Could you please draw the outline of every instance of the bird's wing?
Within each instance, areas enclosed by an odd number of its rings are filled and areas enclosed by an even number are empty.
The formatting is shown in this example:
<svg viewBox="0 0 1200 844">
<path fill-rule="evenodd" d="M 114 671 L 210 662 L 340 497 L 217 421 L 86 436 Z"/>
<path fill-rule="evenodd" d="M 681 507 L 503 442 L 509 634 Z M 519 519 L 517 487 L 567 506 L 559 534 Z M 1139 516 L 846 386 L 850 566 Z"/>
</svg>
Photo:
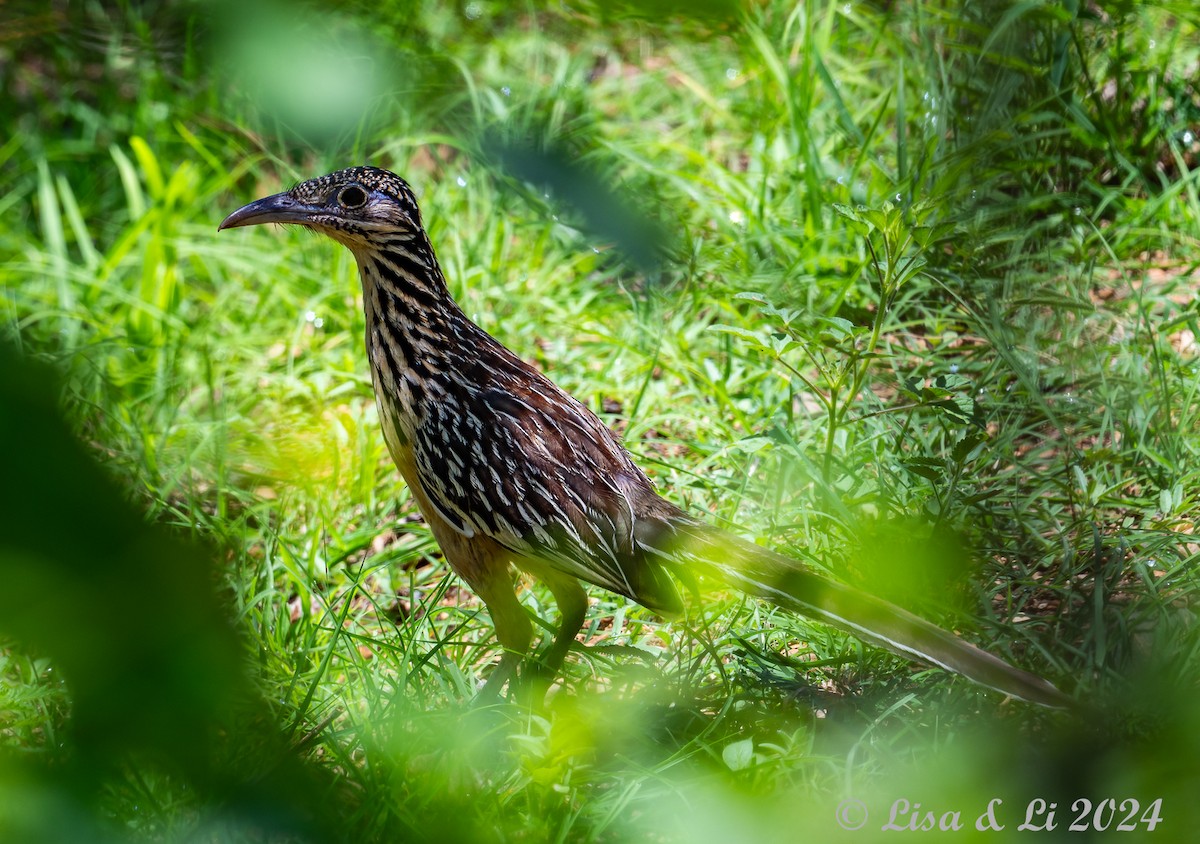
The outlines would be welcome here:
<svg viewBox="0 0 1200 844">
<path fill-rule="evenodd" d="M 425 492 L 444 520 L 465 535 L 485 534 L 518 554 L 539 558 L 559 570 L 631 598 L 659 611 L 678 612 L 681 607 L 677 590 L 656 555 L 647 555 L 646 537 L 670 530 L 670 522 L 659 515 L 679 512 L 655 494 L 652 485 L 600 420 L 583 406 L 556 389 L 547 395 L 488 387 L 450 400 L 468 403 L 464 409 L 444 402 L 430 409 L 411 445 Z"/>
</svg>

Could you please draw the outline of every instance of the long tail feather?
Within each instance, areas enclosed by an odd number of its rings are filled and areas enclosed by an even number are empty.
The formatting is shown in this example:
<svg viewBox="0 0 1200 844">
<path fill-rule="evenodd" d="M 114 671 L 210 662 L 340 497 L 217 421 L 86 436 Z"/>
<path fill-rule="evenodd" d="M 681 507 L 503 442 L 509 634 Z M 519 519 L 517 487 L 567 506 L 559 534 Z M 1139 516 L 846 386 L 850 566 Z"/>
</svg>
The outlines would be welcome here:
<svg viewBox="0 0 1200 844">
<path fill-rule="evenodd" d="M 688 566 L 744 592 L 769 601 L 781 607 L 840 628 L 861 639 L 907 657 L 960 674 L 987 687 L 1022 700 L 1054 708 L 1071 707 L 1075 702 L 1044 678 L 1018 668 L 902 608 L 802 568 L 797 561 L 709 527 L 688 525 L 684 530 Z"/>
</svg>

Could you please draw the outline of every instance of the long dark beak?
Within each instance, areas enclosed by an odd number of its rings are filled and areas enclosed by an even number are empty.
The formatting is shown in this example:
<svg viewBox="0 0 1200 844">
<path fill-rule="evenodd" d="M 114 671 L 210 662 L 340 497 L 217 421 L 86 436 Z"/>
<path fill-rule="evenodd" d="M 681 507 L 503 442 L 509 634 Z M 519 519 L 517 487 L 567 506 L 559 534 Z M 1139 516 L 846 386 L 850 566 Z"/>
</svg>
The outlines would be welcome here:
<svg viewBox="0 0 1200 844">
<path fill-rule="evenodd" d="M 317 209 L 296 200 L 287 193 L 281 193 L 260 199 L 234 211 L 219 224 L 218 231 L 236 227 L 272 223 L 308 223 Z"/>
</svg>

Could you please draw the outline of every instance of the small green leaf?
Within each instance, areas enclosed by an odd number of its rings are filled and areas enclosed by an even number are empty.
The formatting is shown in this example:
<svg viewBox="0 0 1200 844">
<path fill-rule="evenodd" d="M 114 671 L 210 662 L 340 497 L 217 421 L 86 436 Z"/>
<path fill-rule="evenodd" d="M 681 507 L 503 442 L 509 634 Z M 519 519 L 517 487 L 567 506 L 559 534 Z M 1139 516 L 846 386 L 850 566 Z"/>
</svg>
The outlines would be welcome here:
<svg viewBox="0 0 1200 844">
<path fill-rule="evenodd" d="M 941 461 L 930 458 L 914 458 L 905 459 L 903 463 L 909 471 L 919 476 L 935 482 L 942 480 L 945 470 L 945 466 Z"/>
<path fill-rule="evenodd" d="M 957 394 L 931 404 L 931 407 L 935 407 L 950 416 L 960 421 L 969 423 L 974 421 L 974 402 L 970 397 L 962 394 Z"/>
<path fill-rule="evenodd" d="M 707 330 L 718 333 L 723 333 L 731 335 L 750 343 L 761 348 L 766 348 L 766 345 L 762 337 L 752 331 L 736 326 L 724 324 L 714 324 L 709 326 Z"/>
<path fill-rule="evenodd" d="M 738 771 L 746 769 L 754 764 L 754 747 L 752 738 L 733 742 L 725 747 L 722 752 L 722 759 L 731 770 Z"/>
<path fill-rule="evenodd" d="M 970 460 L 974 451 L 986 440 L 986 433 L 976 430 L 969 433 L 956 443 L 951 456 L 956 464 L 964 464 Z"/>
<path fill-rule="evenodd" d="M 816 321 L 824 326 L 820 333 L 821 337 L 837 342 L 852 336 L 855 331 L 855 327 L 853 323 L 843 318 L 835 317 L 818 317 Z"/>
<path fill-rule="evenodd" d="M 967 390 L 971 385 L 971 380 L 965 376 L 955 373 L 948 373 L 937 376 L 933 382 L 935 387 L 947 392 L 955 392 Z"/>
<path fill-rule="evenodd" d="M 749 454 L 755 453 L 774 446 L 775 444 L 774 440 L 768 436 L 748 436 L 730 444 L 729 449 Z"/>
<path fill-rule="evenodd" d="M 1071 469 L 1075 481 L 1079 490 L 1086 493 L 1089 489 L 1089 484 L 1085 475 L 1084 474 L 1080 465 L 1077 462 L 1076 464 L 1072 464 Z"/>
<path fill-rule="evenodd" d="M 768 304 L 765 298 L 762 294 L 754 292 L 739 292 L 732 297 L 736 300 L 751 301 L 761 304 Z"/>
<path fill-rule="evenodd" d="M 924 400 L 924 379 L 915 376 L 911 376 L 904 379 L 902 383 L 898 388 L 901 393 L 913 400 L 919 402 Z"/>
<path fill-rule="evenodd" d="M 838 203 L 833 203 L 832 207 L 835 212 L 842 217 L 852 222 L 860 225 L 864 222 L 856 209 L 853 209 L 849 206 Z M 863 209 L 863 206 L 858 206 L 859 210 Z"/>
<path fill-rule="evenodd" d="M 870 227 L 881 232 L 886 232 L 889 228 L 889 213 L 891 209 L 890 203 L 884 203 L 884 209 L 865 209 L 862 213 L 864 222 Z"/>
</svg>

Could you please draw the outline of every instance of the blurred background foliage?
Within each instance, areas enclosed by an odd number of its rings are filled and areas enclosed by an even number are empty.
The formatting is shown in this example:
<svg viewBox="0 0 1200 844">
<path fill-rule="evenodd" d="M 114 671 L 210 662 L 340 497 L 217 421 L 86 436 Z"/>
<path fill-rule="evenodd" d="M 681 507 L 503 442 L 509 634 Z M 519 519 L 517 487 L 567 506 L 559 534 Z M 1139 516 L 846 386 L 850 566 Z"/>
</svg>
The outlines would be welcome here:
<svg viewBox="0 0 1200 844">
<path fill-rule="evenodd" d="M 0 509 L 0 840 L 727 840 L 874 839 L 898 797 L 972 821 L 997 797 L 1010 831 L 1034 797 L 1057 803 L 1060 829 L 1075 799 L 1163 801 L 1156 836 L 1189 841 L 1197 827 L 1196 588 L 1198 198 L 1200 17 L 1191 2 L 570 2 L 48 2 L 0 2 L 0 280 L 0 426 L 4 472 Z M 671 623 L 596 591 L 581 645 L 545 711 L 470 706 L 496 650 L 486 612 L 447 572 L 384 452 L 362 351 L 362 314 L 350 255 L 297 232 L 214 232 L 226 212 L 298 180 L 362 161 L 393 168 L 414 183 L 451 286 L 470 316 L 607 418 L 673 500 L 924 614 L 1049 677 L 1094 707 L 1083 714 L 1040 713 L 729 594 Z M 871 811 L 867 828 L 844 833 L 834 814 L 851 797 Z M 553 606 L 536 584 L 522 598 L 545 618 Z"/>
</svg>

